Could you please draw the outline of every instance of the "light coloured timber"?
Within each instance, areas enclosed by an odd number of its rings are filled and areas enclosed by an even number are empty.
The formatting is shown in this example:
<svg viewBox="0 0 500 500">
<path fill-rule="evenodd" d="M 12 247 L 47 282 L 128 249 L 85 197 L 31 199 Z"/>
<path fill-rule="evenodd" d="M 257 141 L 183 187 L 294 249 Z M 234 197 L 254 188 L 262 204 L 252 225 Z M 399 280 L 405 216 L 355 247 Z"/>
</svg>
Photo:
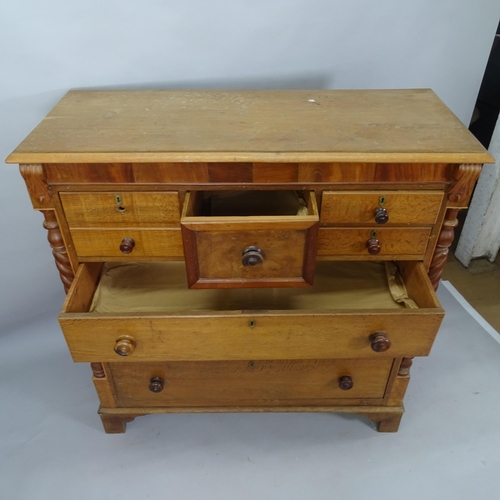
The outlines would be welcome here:
<svg viewBox="0 0 500 500">
<path fill-rule="evenodd" d="M 410 191 L 392 191 L 388 190 L 372 191 L 356 191 L 356 192 L 332 191 L 324 191 L 322 197 L 321 224 L 336 225 L 340 224 L 357 225 L 371 225 L 375 227 L 381 227 L 375 220 L 374 213 L 376 209 L 382 207 L 388 211 L 389 220 L 382 227 L 399 225 L 430 225 L 435 224 L 444 195 L 443 191 L 424 191 L 420 192 Z M 383 196 L 383 204 L 379 204 Z"/>
<path fill-rule="evenodd" d="M 402 228 L 382 227 L 347 228 L 343 227 L 319 227 L 317 256 L 322 257 L 338 257 L 342 256 L 349 257 L 359 256 L 368 259 L 372 258 L 389 260 L 403 258 L 403 256 L 411 256 L 415 259 L 422 260 L 426 251 L 431 230 L 430 228 L 420 228 L 406 227 Z M 376 238 L 380 243 L 380 252 L 374 256 L 368 253 L 367 242 L 372 236 L 372 231 L 376 231 Z"/>
<path fill-rule="evenodd" d="M 70 229 L 70 232 L 75 250 L 79 258 L 92 257 L 99 257 L 103 260 L 112 260 L 116 258 L 133 262 L 136 257 L 150 257 L 179 258 L 183 256 L 181 229 L 163 228 L 152 228 L 148 229 L 142 228 L 92 229 L 78 229 Z M 133 251 L 129 254 L 124 254 L 120 249 L 120 244 L 124 238 L 132 238 L 135 244 Z"/>
<path fill-rule="evenodd" d="M 481 164 L 495 161 L 431 90 L 335 91 L 71 91 L 6 161 L 20 164 L 34 209 L 45 210 L 51 245 L 68 257 L 57 266 L 74 279 L 60 321 L 75 359 L 93 362 L 94 381 L 101 403 L 100 414 L 107 433 L 125 432 L 125 424 L 146 413 L 256 411 L 320 411 L 358 413 L 378 422 L 379 431 L 396 432 L 404 410 L 402 402 L 409 378 L 397 369 L 402 362 L 407 373 L 412 355 L 428 355 L 443 314 L 425 271 L 431 266 L 432 285 L 437 288 L 444 261 L 440 257 L 453 237 L 455 210 L 467 205 Z M 358 288 L 358 308 L 334 309 L 328 292 L 319 300 L 298 303 L 285 301 L 279 311 L 268 310 L 270 297 L 280 296 L 269 277 L 254 278 L 251 290 L 181 290 L 173 294 L 219 292 L 222 300 L 194 313 L 197 301 L 184 298 L 191 306 L 174 315 L 135 313 L 94 314 L 88 312 L 103 262 L 192 261 L 192 253 L 183 251 L 179 228 L 179 211 L 187 191 L 314 190 L 323 227 L 318 233 L 305 228 L 309 242 L 320 243 L 317 257 L 315 244 L 309 245 L 303 271 L 312 278 L 316 260 L 397 260 L 411 297 L 420 305 L 418 310 L 362 308 L 365 289 Z M 226 260 L 227 238 L 235 229 L 250 236 L 264 230 L 275 236 L 282 231 L 297 231 L 297 218 L 201 220 L 191 212 L 191 234 L 221 235 L 216 246 L 218 260 Z M 368 334 L 384 329 L 392 344 L 387 352 L 373 352 Z M 260 303 L 246 300 L 233 311 L 223 312 L 224 301 L 246 291 L 259 295 Z M 390 220 L 384 227 L 375 226 L 372 216 L 381 195 L 385 195 Z M 124 335 L 135 336 L 136 349 L 123 358 L 114 353 L 116 339 Z M 354 376 L 354 388 L 336 396 L 336 367 Z M 166 386 L 158 395 L 145 388 L 151 375 L 162 375 Z M 375 229 L 382 246 L 379 255 L 368 254 L 365 243 Z M 123 254 L 119 248 L 122 239 L 133 235 L 137 244 L 131 254 Z M 232 279 L 198 279 L 196 286 L 210 288 Z M 271 278 L 283 282 L 280 286 L 297 286 L 299 279 L 287 277 Z M 115 194 L 126 200 L 125 212 L 116 211 Z M 112 373 L 115 367 L 123 402 L 118 399 Z M 303 294 L 314 287 L 280 290 Z M 194 276 L 188 264 L 188 284 Z M 170 401 L 169 390 L 178 392 Z"/>
<path fill-rule="evenodd" d="M 258 412 L 291 412 L 295 413 L 306 412 L 341 413 L 351 413 L 366 416 L 372 420 L 376 421 L 386 418 L 401 415 L 405 412 L 403 406 L 396 407 L 361 405 L 352 406 L 344 405 L 333 405 L 326 405 L 276 406 L 236 406 L 204 407 L 141 407 L 111 408 L 99 407 L 99 414 L 104 415 L 139 415 L 154 414 L 177 413 L 235 413 Z"/>
<path fill-rule="evenodd" d="M 99 377 L 93 376 L 92 380 L 99 398 L 100 404 L 105 407 L 113 408 L 118 406 L 115 385 L 111 373 L 111 369 L 109 364 L 103 362 L 104 377 Z"/>
<path fill-rule="evenodd" d="M 165 162 L 186 161 L 203 162 L 240 161 L 280 162 L 424 162 L 477 163 L 494 162 L 492 158 L 464 126 L 430 89 L 411 90 L 380 90 L 358 91 L 345 90 L 247 91 L 70 91 L 31 134 L 25 139 L 6 160 L 11 163 L 70 163 Z"/>
<path fill-rule="evenodd" d="M 110 364 L 120 405 L 127 407 L 148 406 L 152 407 L 185 405 L 190 406 L 212 406 L 230 405 L 237 402 L 243 406 L 255 405 L 297 405 L 298 401 L 318 400 L 376 398 L 380 399 L 384 396 L 385 386 L 393 361 L 387 358 L 379 360 L 307 360 L 303 361 L 281 360 L 222 361 L 200 362 Z M 164 389 L 159 393 L 154 393 L 149 390 L 150 379 L 155 376 L 164 379 Z M 349 390 L 340 390 L 339 385 L 339 378 L 346 375 L 351 376 L 353 380 L 353 387 Z"/>
<path fill-rule="evenodd" d="M 118 189 L 113 192 L 92 193 L 80 192 L 60 193 L 61 201 L 69 228 L 96 228 L 139 227 L 179 227 L 180 211 L 178 193 L 166 191 L 161 193 L 149 192 L 122 192 Z M 116 203 L 118 195 L 120 203 Z"/>
</svg>

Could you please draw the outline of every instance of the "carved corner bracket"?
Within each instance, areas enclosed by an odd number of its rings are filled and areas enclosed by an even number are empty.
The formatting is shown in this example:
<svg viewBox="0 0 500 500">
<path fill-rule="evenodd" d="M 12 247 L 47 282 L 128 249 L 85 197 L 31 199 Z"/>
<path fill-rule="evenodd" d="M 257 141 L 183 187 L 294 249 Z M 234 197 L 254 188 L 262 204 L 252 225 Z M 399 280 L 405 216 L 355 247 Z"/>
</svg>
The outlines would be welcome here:
<svg viewBox="0 0 500 500">
<path fill-rule="evenodd" d="M 43 166 L 39 164 L 22 164 L 19 166 L 20 172 L 25 181 L 30 198 L 35 209 L 43 209 L 52 208 L 52 197 L 49 185 L 48 184 Z"/>
<path fill-rule="evenodd" d="M 448 201 L 453 204 L 459 205 L 465 207 L 469 201 L 475 184 L 481 172 L 482 165 L 478 164 L 461 164 L 455 172 L 452 185 L 448 195 Z"/>
<path fill-rule="evenodd" d="M 430 265 L 428 273 L 429 278 L 435 290 L 437 290 L 445 264 L 446 264 L 449 248 L 454 238 L 454 229 L 458 224 L 457 216 L 460 209 L 456 208 L 449 208 L 446 212 L 442 227 L 438 239 L 437 243 Z"/>
</svg>

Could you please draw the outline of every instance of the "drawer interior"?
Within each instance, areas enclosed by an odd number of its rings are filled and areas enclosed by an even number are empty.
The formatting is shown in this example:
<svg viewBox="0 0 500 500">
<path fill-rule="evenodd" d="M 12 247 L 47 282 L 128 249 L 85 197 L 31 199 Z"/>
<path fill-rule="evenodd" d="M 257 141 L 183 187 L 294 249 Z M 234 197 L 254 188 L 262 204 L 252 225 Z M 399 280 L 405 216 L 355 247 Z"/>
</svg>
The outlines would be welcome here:
<svg viewBox="0 0 500 500">
<path fill-rule="evenodd" d="M 178 262 L 155 262 L 151 263 L 106 263 L 98 270 L 91 272 L 98 264 L 86 264 L 87 288 L 85 301 L 72 300 L 70 295 L 65 312 L 86 312 L 103 314 L 142 313 L 175 314 L 193 311 L 241 311 L 298 310 L 327 311 L 351 309 L 399 309 L 409 307 L 439 307 L 437 300 L 428 288 L 418 286 L 412 278 L 404 286 L 400 269 L 405 269 L 407 276 L 411 274 L 407 269 L 416 267 L 419 263 L 408 263 L 400 265 L 395 275 L 386 269 L 387 264 L 379 262 L 320 262 L 317 266 L 314 286 L 308 288 L 222 289 L 188 290 L 184 265 Z M 406 290 L 407 300 L 403 297 Z"/>
<path fill-rule="evenodd" d="M 185 216 L 216 217 L 275 216 L 300 216 L 313 214 L 313 209 L 307 201 L 309 197 L 306 193 L 290 190 L 273 190 L 267 191 L 253 190 L 251 191 L 197 191 L 190 192 L 191 202 L 186 208 Z"/>
<path fill-rule="evenodd" d="M 367 263 L 361 266 L 348 263 L 323 262 L 318 265 L 314 285 L 308 288 L 226 289 L 203 289 L 193 292 L 187 288 L 184 268 L 181 264 L 160 262 L 151 264 L 121 265 L 110 264 L 105 266 L 89 312 L 103 313 L 146 312 L 163 314 L 185 312 L 192 310 L 296 310 L 320 310 L 366 308 L 397 308 L 402 307 L 393 298 L 388 287 L 384 266 L 377 263 Z"/>
</svg>

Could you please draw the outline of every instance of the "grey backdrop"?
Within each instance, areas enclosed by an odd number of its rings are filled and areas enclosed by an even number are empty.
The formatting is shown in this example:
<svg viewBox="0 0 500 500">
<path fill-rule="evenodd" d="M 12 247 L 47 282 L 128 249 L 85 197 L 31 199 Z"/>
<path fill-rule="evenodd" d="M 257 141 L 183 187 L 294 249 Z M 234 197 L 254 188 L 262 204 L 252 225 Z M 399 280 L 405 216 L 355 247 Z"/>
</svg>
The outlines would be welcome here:
<svg viewBox="0 0 500 500">
<path fill-rule="evenodd" d="M 431 87 L 465 124 L 469 122 L 500 14 L 500 2 L 496 0 L 351 0 L 184 0 L 180 2 L 153 0 L 85 0 L 19 0 L 0 4 L 0 159 L 4 159 L 70 88 L 331 88 L 342 89 Z M 50 309 L 55 311 L 62 303 L 63 293 L 42 226 L 42 215 L 33 212 L 21 177 L 16 166 L 3 166 L 0 187 L 0 333 Z"/>
</svg>

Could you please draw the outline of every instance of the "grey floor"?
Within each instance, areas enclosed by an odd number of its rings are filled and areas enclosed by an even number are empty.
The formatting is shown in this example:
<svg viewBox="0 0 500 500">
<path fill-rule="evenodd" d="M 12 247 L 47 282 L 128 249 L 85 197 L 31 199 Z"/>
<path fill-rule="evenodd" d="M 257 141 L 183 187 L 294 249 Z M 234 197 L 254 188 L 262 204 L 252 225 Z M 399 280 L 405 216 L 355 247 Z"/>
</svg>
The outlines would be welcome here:
<svg viewBox="0 0 500 500">
<path fill-rule="evenodd" d="M 26 499 L 198 499 L 340 499 L 345 500 L 434 499 L 475 500 L 500 498 L 500 346 L 466 311 L 442 285 L 439 295 L 447 315 L 430 357 L 415 360 L 406 401 L 406 412 L 398 434 L 378 434 L 367 420 L 356 416 L 324 414 L 225 414 L 145 416 L 135 420 L 124 435 L 105 435 L 96 414 L 97 404 L 88 364 L 73 364 L 57 324 L 55 311 L 0 338 L 0 499 Z"/>
</svg>

